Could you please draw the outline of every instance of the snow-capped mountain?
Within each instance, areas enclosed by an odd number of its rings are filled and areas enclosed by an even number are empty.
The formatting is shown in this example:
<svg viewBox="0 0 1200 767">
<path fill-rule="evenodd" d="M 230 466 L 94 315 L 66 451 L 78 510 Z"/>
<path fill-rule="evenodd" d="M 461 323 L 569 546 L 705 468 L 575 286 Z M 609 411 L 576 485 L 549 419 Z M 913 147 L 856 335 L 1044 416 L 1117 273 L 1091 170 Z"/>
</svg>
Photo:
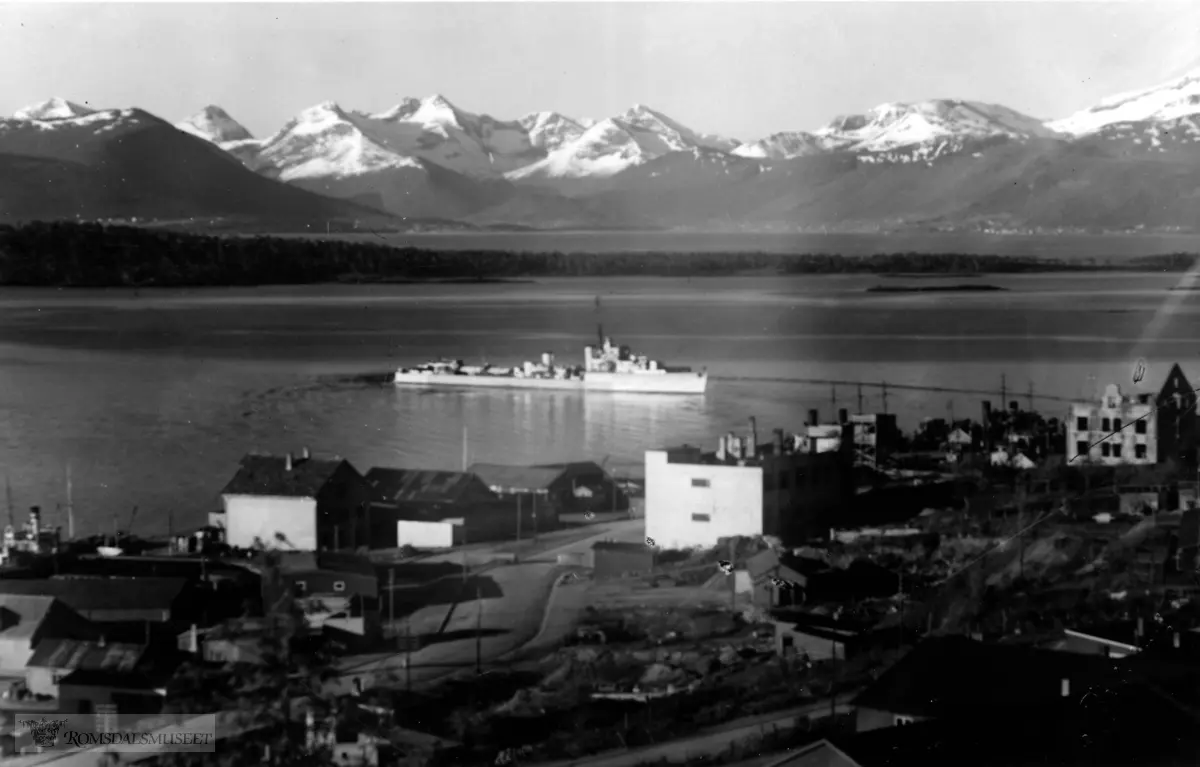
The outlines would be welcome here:
<svg viewBox="0 0 1200 767">
<path fill-rule="evenodd" d="M 642 105 L 635 105 L 617 117 L 605 119 L 593 125 L 575 139 L 562 144 L 540 161 L 506 174 L 507 178 L 514 181 L 552 181 L 558 179 L 606 178 L 632 167 L 671 153 L 699 149 L 709 149 L 726 152 L 738 146 L 738 141 L 698 133 Z"/>
<path fill-rule="evenodd" d="M 48 121 L 75 118 L 91 114 L 97 111 L 58 97 L 53 97 L 44 101 L 21 108 L 14 113 L 15 119 L 26 120 Z"/>
<path fill-rule="evenodd" d="M 732 150 L 733 155 L 747 158 L 781 160 L 817 154 L 827 151 L 823 142 L 811 133 L 799 131 L 777 133 L 755 142 L 740 145 Z"/>
<path fill-rule="evenodd" d="M 232 118 L 220 107 L 209 105 L 193 116 L 175 124 L 176 128 L 216 144 L 221 145 L 231 142 L 250 140 L 254 138 L 248 130 Z"/>
<path fill-rule="evenodd" d="M 575 120 L 555 112 L 537 112 L 521 118 L 518 122 L 528 134 L 530 145 L 548 152 L 557 150 L 566 144 L 579 138 L 592 123 L 591 121 Z"/>
<path fill-rule="evenodd" d="M 1110 126 L 1130 123 L 1149 122 L 1166 123 L 1193 116 L 1200 115 L 1200 70 L 1195 70 L 1185 75 L 1154 87 L 1106 98 L 1096 105 L 1065 118 L 1047 123 L 1048 128 L 1075 136 L 1082 136 L 1099 132 Z"/>
<path fill-rule="evenodd" d="M 912 149 L 914 159 L 929 159 L 947 152 L 960 150 L 968 142 L 1001 138 L 1015 139 L 1052 138 L 1058 135 L 1041 121 L 1003 106 L 978 102 L 940 99 L 914 103 L 885 103 L 859 115 L 840 116 L 812 133 L 826 148 L 861 153 L 891 153 Z"/>
</svg>

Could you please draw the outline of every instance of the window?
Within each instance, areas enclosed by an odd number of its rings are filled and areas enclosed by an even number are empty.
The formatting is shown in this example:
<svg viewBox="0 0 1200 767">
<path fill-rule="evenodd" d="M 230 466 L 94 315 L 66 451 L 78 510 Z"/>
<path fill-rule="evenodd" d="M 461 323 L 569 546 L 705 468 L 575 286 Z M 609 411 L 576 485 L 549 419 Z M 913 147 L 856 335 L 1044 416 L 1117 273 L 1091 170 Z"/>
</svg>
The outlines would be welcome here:
<svg viewBox="0 0 1200 767">
<path fill-rule="evenodd" d="M 1122 445 L 1118 444 L 1114 444 L 1112 447 L 1112 456 L 1115 458 L 1120 458 L 1122 451 Z"/>
<path fill-rule="evenodd" d="M 1147 452 L 1147 446 L 1143 444 L 1135 445 L 1135 458 L 1142 459 L 1146 458 Z"/>
<path fill-rule="evenodd" d="M 1086 417 L 1077 417 L 1077 422 L 1076 431 L 1089 431 L 1089 419 Z"/>
<path fill-rule="evenodd" d="M 1109 418 L 1106 417 L 1101 419 L 1101 430 L 1106 432 L 1111 430 L 1111 422 Z"/>
<path fill-rule="evenodd" d="M 1109 443 L 1106 442 L 1101 444 L 1101 455 L 1104 457 L 1110 457 L 1111 447 Z"/>
<path fill-rule="evenodd" d="M 914 718 L 909 716 L 895 715 L 894 718 L 894 722 L 895 726 L 900 726 L 909 725 L 914 723 Z"/>
<path fill-rule="evenodd" d="M 708 514 L 696 513 L 691 514 L 693 522 L 710 522 L 710 515 Z"/>
<path fill-rule="evenodd" d="M 1135 422 L 1135 434 L 1141 434 L 1143 435 L 1147 433 L 1147 427 L 1145 419 L 1140 419 Z"/>
<path fill-rule="evenodd" d="M 333 591 L 338 593 L 346 591 L 346 585 L 344 581 L 335 581 L 333 584 Z"/>
<path fill-rule="evenodd" d="M 1089 453 L 1089 446 L 1088 442 L 1084 441 L 1080 441 L 1076 443 L 1076 455 L 1081 456 L 1087 456 Z"/>
<path fill-rule="evenodd" d="M 1122 428 L 1122 420 L 1119 418 L 1115 418 L 1113 421 L 1112 431 L 1120 431 Z"/>
<path fill-rule="evenodd" d="M 710 481 L 705 478 L 692 478 L 691 483 L 692 487 L 696 487 L 705 488 L 710 487 Z"/>
</svg>

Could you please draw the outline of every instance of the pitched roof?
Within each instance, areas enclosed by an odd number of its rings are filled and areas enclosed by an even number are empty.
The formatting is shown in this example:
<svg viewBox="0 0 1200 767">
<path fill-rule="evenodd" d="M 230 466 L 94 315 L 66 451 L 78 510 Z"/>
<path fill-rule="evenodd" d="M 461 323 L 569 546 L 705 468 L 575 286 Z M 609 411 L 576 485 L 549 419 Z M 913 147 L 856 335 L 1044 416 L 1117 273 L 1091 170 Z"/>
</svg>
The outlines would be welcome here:
<svg viewBox="0 0 1200 767">
<path fill-rule="evenodd" d="M 345 461 L 337 457 L 330 459 L 306 458 L 293 458 L 291 471 L 287 470 L 287 457 L 250 453 L 241 459 L 238 471 L 221 492 L 222 495 L 255 495 L 315 498 Z"/>
<path fill-rule="evenodd" d="M 354 574 L 373 577 L 377 577 L 377 571 L 373 563 L 367 558 L 354 553 L 342 552 L 325 552 L 286 551 L 278 552 L 280 571 L 287 573 L 322 571 Z M 261 564 L 261 556 L 254 561 L 256 565 Z"/>
<path fill-rule="evenodd" d="M 146 646 L 130 643 L 102 643 L 69 639 L 44 639 L 39 643 L 26 665 L 33 667 L 61 669 L 79 669 L 96 670 L 107 669 L 130 672 L 141 662 L 147 651 Z"/>
<path fill-rule="evenodd" d="M 1069 679 L 1071 688 L 1077 690 L 1088 680 L 1106 673 L 1112 661 L 1104 657 L 1007 645 L 987 644 L 959 636 L 927 637 L 883 674 L 854 700 L 854 706 L 917 716 L 939 716 L 985 707 L 1025 706 L 1060 701 L 1062 679 Z"/>
<path fill-rule="evenodd" d="M 57 599 L 75 611 L 108 610 L 168 609 L 188 586 L 188 580 L 180 578 L 54 578 L 50 579 L 0 579 L 0 594 L 6 598 L 19 595 Z"/>
<path fill-rule="evenodd" d="M 366 480 L 372 486 L 378 500 L 386 502 L 456 502 L 477 478 L 473 473 L 463 472 L 378 468 L 371 468 L 366 475 Z"/>
<path fill-rule="evenodd" d="M 31 594 L 10 594 L 0 593 L 0 638 L 11 639 L 30 637 L 52 609 L 55 599 L 50 596 Z"/>
<path fill-rule="evenodd" d="M 478 463 L 469 466 L 469 472 L 478 476 L 487 485 L 492 488 L 502 488 L 507 491 L 528 491 L 548 489 L 564 472 L 561 468 L 530 466 L 519 466 Z"/>
</svg>

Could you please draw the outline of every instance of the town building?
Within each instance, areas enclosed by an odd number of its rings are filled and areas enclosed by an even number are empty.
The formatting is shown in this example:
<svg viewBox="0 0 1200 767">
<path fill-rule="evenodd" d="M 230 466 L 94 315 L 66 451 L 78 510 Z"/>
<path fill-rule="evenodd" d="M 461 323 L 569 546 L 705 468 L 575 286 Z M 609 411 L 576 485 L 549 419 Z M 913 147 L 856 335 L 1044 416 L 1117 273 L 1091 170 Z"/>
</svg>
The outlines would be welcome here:
<svg viewBox="0 0 1200 767">
<path fill-rule="evenodd" d="M 529 499 L 522 503 L 520 497 L 500 497 L 475 473 L 373 468 L 365 475 L 374 493 L 371 509 L 372 540 L 376 546 L 386 548 L 407 545 L 419 548 L 446 548 L 467 543 L 515 537 L 519 532 L 517 511 L 521 514 L 520 524 L 531 533 L 535 528 L 534 505 Z"/>
<path fill-rule="evenodd" d="M 858 414 L 850 415 L 848 409 L 839 409 L 837 422 L 832 424 L 820 424 L 818 410 L 808 410 L 807 421 L 795 444 L 797 452 L 840 452 L 843 448 L 843 440 L 848 433 L 855 464 L 875 468 L 884 464 L 897 447 L 901 436 L 895 414 Z"/>
<path fill-rule="evenodd" d="M 1153 464 L 1172 459 L 1186 466 L 1195 466 L 1197 441 L 1197 395 L 1179 365 L 1174 364 L 1157 395 L 1142 393 L 1135 396 L 1124 395 L 1116 383 L 1108 386 L 1099 402 L 1079 402 L 1071 405 L 1067 439 L 1069 459 L 1081 454 L 1094 462 L 1108 465 L 1133 464 Z"/>
<path fill-rule="evenodd" d="M 1131 464 L 1156 464 L 1159 460 L 1158 419 L 1153 417 L 1154 405 L 1149 394 L 1140 394 L 1135 397 L 1124 395 L 1118 384 L 1109 384 L 1099 402 L 1080 402 L 1071 404 L 1067 428 L 1068 461 L 1086 461 L 1108 465 Z"/>
<path fill-rule="evenodd" d="M 379 599 L 380 588 L 376 569 L 369 559 L 351 553 L 298 551 L 278 553 L 277 578 L 262 578 L 262 596 L 264 611 L 270 611 L 287 593 L 294 597 L 305 614 L 310 627 L 319 630 L 331 630 L 354 636 L 372 638 L 380 631 Z M 262 558 L 247 566 L 253 570 L 264 573 Z"/>
<path fill-rule="evenodd" d="M 47 639 L 40 642 L 27 664 L 27 683 L 29 691 L 36 695 L 47 695 L 55 698 L 59 697 L 58 682 L 76 670 L 111 670 L 131 672 L 142 665 L 148 653 L 148 646 L 130 643 L 107 642 L 102 638 L 94 641 L 67 639 Z"/>
<path fill-rule="evenodd" d="M 176 620 L 186 620 L 192 618 L 191 601 L 193 595 L 187 580 L 179 578 L 121 578 L 58 577 L 47 579 L 0 579 L 0 595 L 44 596 L 56 599 L 77 614 L 94 623 L 166 623 Z"/>
<path fill-rule="evenodd" d="M 222 491 L 226 543 L 234 548 L 252 549 L 258 546 L 306 551 L 352 549 L 371 545 L 367 515 L 373 495 L 368 483 L 349 462 L 337 457 L 327 459 L 313 458 L 306 447 L 300 456 L 249 454 L 242 459 L 235 475 Z"/>
<path fill-rule="evenodd" d="M 48 639 L 95 639 L 99 637 L 99 631 L 85 619 L 53 597 L 40 595 L 0 594 L 0 676 L 9 679 L 19 679 L 24 685 L 27 672 L 27 665 L 39 643 Z"/>
<path fill-rule="evenodd" d="M 796 439 L 786 440 L 782 429 L 776 429 L 773 443 L 758 445 L 756 424 L 752 418 L 749 437 L 723 436 L 714 454 L 692 446 L 647 451 L 645 455 L 646 505 L 646 534 L 659 548 L 674 549 L 715 546 L 722 537 L 770 535 L 785 539 L 801 539 L 828 528 L 833 511 L 853 497 L 852 441 L 847 437 L 838 452 L 800 452 L 795 449 Z"/>
<path fill-rule="evenodd" d="M 610 541 L 599 541 L 594 543 L 588 555 L 586 564 L 593 569 L 594 578 L 598 580 L 621 577 L 632 574 L 650 572 L 654 565 L 654 551 L 643 542 L 634 543 Z"/>
<path fill-rule="evenodd" d="M 623 510 L 628 508 L 628 499 L 610 475 L 598 464 L 585 461 L 527 467 L 480 463 L 472 465 L 469 470 L 479 476 L 494 492 L 503 497 L 517 499 L 524 505 L 534 505 L 538 530 L 549 530 L 557 528 L 560 514 L 591 510 Z"/>
</svg>

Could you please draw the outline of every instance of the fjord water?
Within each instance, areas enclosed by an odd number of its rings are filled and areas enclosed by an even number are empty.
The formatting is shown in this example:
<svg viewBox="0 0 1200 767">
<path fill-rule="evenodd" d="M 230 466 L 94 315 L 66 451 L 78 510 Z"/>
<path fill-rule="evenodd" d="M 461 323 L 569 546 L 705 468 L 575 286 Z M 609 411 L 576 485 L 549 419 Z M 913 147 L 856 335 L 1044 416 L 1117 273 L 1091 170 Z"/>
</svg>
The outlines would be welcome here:
<svg viewBox="0 0 1200 767">
<path fill-rule="evenodd" d="M 87 534 L 126 524 L 136 504 L 138 533 L 163 533 L 170 509 L 175 529 L 201 524 L 245 451 L 257 450 L 340 453 L 363 471 L 375 465 L 454 470 L 461 466 L 463 426 L 469 429 L 469 460 L 515 464 L 590 459 L 636 475 L 645 448 L 683 442 L 712 446 L 720 432 L 742 430 L 754 414 L 764 435 L 776 426 L 796 430 L 810 407 L 829 417 L 834 406 L 857 409 L 857 389 L 848 385 L 806 384 L 798 378 L 890 383 L 886 407 L 909 429 L 923 416 L 975 416 L 985 396 L 998 407 L 1002 373 L 1009 398 L 1027 405 L 1028 385 L 1039 396 L 1075 397 L 1112 381 L 1147 392 L 1157 386 L 1173 360 L 1195 378 L 1200 295 L 1170 290 L 1180 279 L 1174 274 L 1061 274 L 924 279 L 857 276 L 545 279 L 520 284 L 273 287 L 199 290 L 0 290 L 0 470 L 8 475 L 19 519 L 29 505 L 41 504 L 51 524 L 62 521 L 55 508 L 65 502 L 65 466 L 71 463 L 78 533 Z M 713 379 L 704 398 L 505 391 L 430 391 L 395 389 L 369 377 L 439 355 L 511 365 L 548 350 L 574 365 L 600 324 L 617 341 L 672 364 L 708 367 Z M 1006 291 L 962 293 L 867 293 L 872 285 L 931 285 L 989 283 Z M 897 389 L 897 384 L 991 391 L 991 395 Z M 1137 388 L 1129 378 L 1138 356 L 1150 361 L 1149 373 Z M 882 409 L 880 389 L 863 387 L 865 411 Z M 1065 401 L 1037 399 L 1038 408 L 1061 416 Z"/>
</svg>

